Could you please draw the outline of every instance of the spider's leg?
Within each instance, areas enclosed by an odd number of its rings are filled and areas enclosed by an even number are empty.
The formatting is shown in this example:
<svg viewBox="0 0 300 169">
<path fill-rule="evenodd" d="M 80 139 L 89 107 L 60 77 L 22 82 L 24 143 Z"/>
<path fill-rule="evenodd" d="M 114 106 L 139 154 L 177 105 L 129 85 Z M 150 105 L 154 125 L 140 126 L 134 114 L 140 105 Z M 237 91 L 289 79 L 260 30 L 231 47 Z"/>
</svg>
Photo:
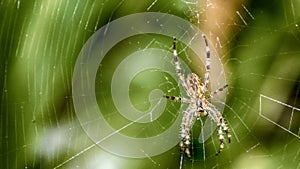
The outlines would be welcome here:
<svg viewBox="0 0 300 169">
<path fill-rule="evenodd" d="M 184 112 L 184 116 L 183 114 L 180 132 L 180 143 L 181 151 L 182 151 L 187 155 L 190 160 L 192 160 L 191 155 L 191 153 L 189 147 L 191 143 L 190 138 L 190 130 L 192 126 L 193 122 L 193 111 L 194 113 L 193 109 L 190 108 L 192 107 L 187 107 L 189 108 L 185 111 Z"/>
<path fill-rule="evenodd" d="M 215 154 L 217 155 L 223 150 L 225 143 L 224 135 L 223 134 L 223 130 L 224 130 L 228 138 L 230 144 L 231 139 L 231 135 L 222 115 L 215 107 L 214 105 L 210 104 L 208 104 L 208 107 L 206 109 L 208 113 L 208 114 L 213 120 L 217 125 L 219 138 L 220 142 L 220 144 L 219 151 Z"/>
<path fill-rule="evenodd" d="M 221 125 L 227 136 L 229 144 L 231 141 L 231 134 L 225 122 L 224 123 L 224 119 L 222 119 Z"/>
<path fill-rule="evenodd" d="M 221 152 L 224 147 L 224 138 L 223 134 L 222 129 L 224 130 L 228 138 L 228 141 L 230 144 L 231 140 L 231 135 L 226 124 L 225 125 L 224 119 L 222 116 L 220 119 L 220 122 L 218 126 L 218 130 L 219 138 L 221 143 L 218 153 L 215 155 L 217 155 Z"/>
<path fill-rule="evenodd" d="M 182 169 L 183 163 L 183 153 L 181 153 L 180 160 L 180 168 L 178 169 Z"/>
<path fill-rule="evenodd" d="M 227 84 L 222 87 L 218 89 L 211 93 L 211 96 L 213 94 L 214 95 L 218 94 L 220 92 L 224 91 L 228 86 L 228 84 Z"/>
<path fill-rule="evenodd" d="M 189 134 L 187 139 L 187 137 L 181 138 L 180 145 L 181 149 L 181 153 L 185 153 L 187 155 L 190 160 L 192 160 L 190 149 L 189 150 L 190 141 Z"/>
<path fill-rule="evenodd" d="M 220 143 L 219 151 L 215 154 L 217 155 L 220 154 L 224 147 L 225 143 L 224 136 L 223 135 L 222 126 L 220 122 L 218 125 L 218 132 Z"/>
<path fill-rule="evenodd" d="M 181 84 L 187 92 L 188 88 L 187 85 L 185 81 L 185 79 L 181 72 L 181 69 L 177 53 L 176 44 L 176 39 L 174 36 L 173 46 L 173 50 L 174 60 L 176 68 L 176 72 L 181 82 Z"/>
<path fill-rule="evenodd" d="M 180 102 L 189 103 L 189 100 L 188 99 L 179 97 L 173 96 L 164 95 L 163 97 L 174 101 Z"/>
<path fill-rule="evenodd" d="M 229 144 L 231 141 L 231 134 L 228 127 L 227 126 L 223 117 L 221 113 L 212 105 L 211 104 L 209 105 L 214 107 L 212 108 L 214 108 L 216 113 L 216 117 L 214 118 L 219 119 L 219 122 L 222 130 L 225 131 L 226 135 L 228 139 Z"/>
<path fill-rule="evenodd" d="M 202 36 L 205 42 L 206 48 L 206 66 L 205 64 L 206 68 L 205 79 L 203 87 L 203 90 L 206 90 L 208 86 L 208 84 L 210 80 L 209 76 L 210 72 L 210 48 L 209 48 L 207 39 L 205 35 L 203 34 Z"/>
</svg>

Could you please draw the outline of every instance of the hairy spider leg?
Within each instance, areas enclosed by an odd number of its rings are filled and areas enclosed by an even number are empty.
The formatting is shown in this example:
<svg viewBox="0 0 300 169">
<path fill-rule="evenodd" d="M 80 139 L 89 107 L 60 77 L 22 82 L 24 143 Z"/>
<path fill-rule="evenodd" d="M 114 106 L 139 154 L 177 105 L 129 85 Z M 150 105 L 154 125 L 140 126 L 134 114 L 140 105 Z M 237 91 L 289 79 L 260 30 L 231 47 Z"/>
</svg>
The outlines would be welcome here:
<svg viewBox="0 0 300 169">
<path fill-rule="evenodd" d="M 225 125 L 225 121 L 223 117 L 222 120 L 221 125 L 226 134 L 228 138 L 228 141 L 230 144 L 231 140 L 231 134 L 226 124 Z"/>
<path fill-rule="evenodd" d="M 180 65 L 177 53 L 176 44 L 176 39 L 174 36 L 173 41 L 173 51 L 174 59 L 176 70 L 176 72 L 179 78 L 184 89 L 187 91 L 188 89 L 187 85 L 185 81 L 184 75 L 182 74 Z"/>
<path fill-rule="evenodd" d="M 193 111 L 195 111 L 196 110 L 191 110 L 190 106 L 185 112 L 184 110 L 184 112 L 181 125 L 180 134 L 180 149 L 182 154 L 183 152 L 187 155 L 190 160 L 192 159 L 191 156 L 190 147 L 189 147 L 191 143 L 190 139 L 190 130 L 192 126 L 194 118 L 192 117 L 194 116 Z"/>
<path fill-rule="evenodd" d="M 221 123 L 219 122 L 217 125 L 219 138 L 220 142 L 220 144 L 218 152 L 217 151 L 216 155 L 219 155 L 223 149 L 225 144 L 225 140 L 223 134 Z M 221 122 L 221 119 L 220 120 Z"/>
<path fill-rule="evenodd" d="M 220 147 L 218 153 L 215 155 L 217 155 L 221 152 L 224 147 L 225 142 L 224 140 L 223 131 L 221 130 L 224 130 L 228 138 L 228 141 L 230 144 L 231 140 L 231 135 L 228 129 L 220 112 L 216 109 L 213 109 L 214 113 L 216 113 L 217 118 L 214 119 L 217 124 L 218 129 L 218 133 L 220 142 Z M 210 63 L 210 49 L 208 45 L 208 41 L 204 33 L 202 36 L 205 42 L 206 50 L 206 66 L 205 81 L 203 87 L 203 91 L 208 88 L 208 85 L 210 81 L 210 68 L 211 70 Z M 228 87 L 227 83 L 226 85 L 213 92 L 213 94 L 217 94 L 217 93 L 222 91 L 226 88 Z M 214 117 L 213 115 L 212 117 Z"/>
<path fill-rule="evenodd" d="M 222 117 L 221 126 L 222 128 L 225 132 L 228 138 L 228 142 L 231 143 L 231 134 L 226 124 L 225 125 L 225 121 L 223 117 L 221 116 Z M 212 96 L 212 94 L 215 95 L 219 93 L 222 92 L 227 88 L 228 88 L 229 85 L 227 84 L 222 87 L 218 89 L 211 93 Z"/>
<path fill-rule="evenodd" d="M 203 87 L 203 91 L 204 90 L 207 91 L 205 90 L 209 87 L 208 86 L 210 79 L 210 48 L 209 48 L 207 39 L 205 35 L 203 33 L 202 36 L 205 42 L 206 54 L 206 63 L 205 67 L 206 67 L 205 79 Z"/>
<path fill-rule="evenodd" d="M 184 117 L 183 115 L 181 126 L 180 141 L 180 145 L 181 153 L 184 152 L 186 153 L 190 160 L 191 158 L 191 154 L 189 150 L 190 140 L 190 128 L 192 123 L 193 117 L 192 111 L 189 109 L 184 112 Z M 176 43 L 176 39 L 174 36 L 173 43 L 173 50 L 174 60 L 176 68 L 176 72 L 180 80 L 181 84 L 185 90 L 186 91 L 188 91 L 188 87 L 185 80 L 184 76 L 181 72 L 181 69 L 177 53 Z"/>
<path fill-rule="evenodd" d="M 215 95 L 225 90 L 228 86 L 228 84 L 227 84 L 222 87 L 218 89 L 211 93 L 211 94 Z"/>
<path fill-rule="evenodd" d="M 220 146 L 219 150 L 216 155 L 220 154 L 224 147 L 225 143 L 225 141 L 222 130 L 225 131 L 226 134 L 228 138 L 228 141 L 230 144 L 231 140 L 231 134 L 228 129 L 228 128 L 225 123 L 224 119 L 221 115 L 220 117 L 220 121 L 218 125 L 218 131 L 220 143 Z"/>
<path fill-rule="evenodd" d="M 231 141 L 231 135 L 226 124 L 222 115 L 213 105 L 209 103 L 207 108 L 208 112 L 209 115 L 212 119 L 217 125 L 219 138 L 220 142 L 220 146 L 218 152 L 217 151 L 216 155 L 219 155 L 223 149 L 225 144 L 225 140 L 223 135 L 223 131 L 225 131 L 229 144 Z"/>
<path fill-rule="evenodd" d="M 173 96 L 163 95 L 163 97 L 168 99 L 171 100 L 179 102 L 189 103 L 189 100 L 185 98 Z"/>
</svg>

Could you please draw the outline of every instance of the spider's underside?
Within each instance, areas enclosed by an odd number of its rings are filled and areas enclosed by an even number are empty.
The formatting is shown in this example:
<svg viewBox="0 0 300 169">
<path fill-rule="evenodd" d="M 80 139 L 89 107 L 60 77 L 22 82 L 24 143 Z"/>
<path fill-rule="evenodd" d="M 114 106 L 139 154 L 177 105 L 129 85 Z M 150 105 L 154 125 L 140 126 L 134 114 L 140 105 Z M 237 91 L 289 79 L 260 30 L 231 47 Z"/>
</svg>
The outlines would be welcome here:
<svg viewBox="0 0 300 169">
<path fill-rule="evenodd" d="M 164 97 L 171 100 L 188 103 L 189 105 L 187 109 L 184 112 L 180 128 L 180 150 L 182 154 L 184 153 L 191 159 L 190 145 L 191 143 L 190 131 L 195 120 L 201 117 L 206 116 L 210 117 L 216 124 L 218 129 L 218 132 L 220 143 L 219 149 L 216 155 L 220 153 L 224 147 L 225 141 L 223 131 L 225 132 L 228 138 L 229 144 L 231 139 L 231 135 L 226 124 L 222 115 L 215 107 L 215 106 L 211 104 L 205 94 L 208 92 L 208 85 L 210 81 L 209 77 L 210 67 L 210 50 L 208 46 L 208 42 L 205 35 L 203 33 L 203 38 L 205 42 L 206 48 L 206 68 L 205 79 L 203 83 L 197 74 L 193 73 L 188 74 L 186 78 L 184 76 L 181 71 L 181 69 L 177 54 L 176 43 L 176 38 L 174 38 L 173 47 L 174 63 L 175 61 L 176 71 L 178 76 L 181 84 L 189 97 L 189 99 L 180 97 L 170 96 L 165 95 Z M 223 91 L 229 85 L 226 85 L 211 94 L 215 94 L 220 91 Z M 183 156 L 181 154 L 181 165 Z"/>
</svg>

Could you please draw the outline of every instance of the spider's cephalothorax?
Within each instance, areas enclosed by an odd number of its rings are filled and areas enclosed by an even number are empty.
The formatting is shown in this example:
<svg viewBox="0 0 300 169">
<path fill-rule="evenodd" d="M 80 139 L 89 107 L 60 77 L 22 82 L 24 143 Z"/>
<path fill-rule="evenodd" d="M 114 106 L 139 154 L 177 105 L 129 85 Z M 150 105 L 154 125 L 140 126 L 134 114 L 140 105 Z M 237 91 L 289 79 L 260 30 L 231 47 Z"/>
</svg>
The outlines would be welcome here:
<svg viewBox="0 0 300 169">
<path fill-rule="evenodd" d="M 225 142 L 224 140 L 223 131 L 225 132 L 230 143 L 231 135 L 226 124 L 222 115 L 215 107 L 215 106 L 208 101 L 206 95 L 209 82 L 210 62 L 210 51 L 207 40 L 205 35 L 202 36 L 205 42 L 206 48 L 206 68 L 205 79 L 203 83 L 197 74 L 193 73 L 188 74 L 187 78 L 185 79 L 183 74 L 182 74 L 177 54 L 176 45 L 176 38 L 174 38 L 173 47 L 174 60 L 177 74 L 180 80 L 180 82 L 190 99 L 172 96 L 164 96 L 165 98 L 190 104 L 184 112 L 181 124 L 180 135 L 180 148 L 181 152 L 184 152 L 191 160 L 191 155 L 189 147 L 191 142 L 190 139 L 190 131 L 192 127 L 194 120 L 199 118 L 203 116 L 209 116 L 216 124 L 218 129 L 218 133 L 220 142 L 220 146 L 218 151 L 216 155 L 220 153 L 224 147 Z M 211 94 L 215 94 L 219 91 L 223 91 L 229 85 L 226 85 Z M 180 164 L 182 164 L 182 155 L 181 160 Z"/>
<path fill-rule="evenodd" d="M 206 90 L 207 89 L 203 87 L 203 84 L 197 74 L 193 73 L 189 74 L 186 80 L 187 84 L 189 90 L 187 91 L 189 96 L 190 96 L 190 102 L 196 107 L 194 107 L 196 111 L 195 114 L 197 117 L 202 116 L 207 116 L 206 111 L 204 111 L 203 107 L 207 107 L 207 101 L 205 97 Z"/>
</svg>

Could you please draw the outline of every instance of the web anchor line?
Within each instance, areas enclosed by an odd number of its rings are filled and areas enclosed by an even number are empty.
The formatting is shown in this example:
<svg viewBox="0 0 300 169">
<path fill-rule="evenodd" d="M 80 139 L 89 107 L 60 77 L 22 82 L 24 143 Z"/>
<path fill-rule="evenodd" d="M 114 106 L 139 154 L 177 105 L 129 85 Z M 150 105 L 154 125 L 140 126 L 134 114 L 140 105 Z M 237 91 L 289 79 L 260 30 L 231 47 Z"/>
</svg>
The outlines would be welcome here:
<svg viewBox="0 0 300 169">
<path fill-rule="evenodd" d="M 97 145 L 109 138 L 118 133 L 124 129 L 135 123 L 145 117 L 151 114 L 154 109 L 158 106 L 156 105 L 159 105 L 162 100 L 161 98 L 158 103 L 154 106 L 152 110 L 145 114 L 141 116 L 135 120 L 131 122 L 117 130 L 116 130 L 110 134 L 101 139 L 95 143 L 85 148 L 81 151 L 68 159 L 65 161 L 61 163 L 55 167 L 53 168 L 56 169 L 57 169 L 61 167 L 67 163 L 71 161 L 82 154 L 86 152 Z"/>
<path fill-rule="evenodd" d="M 262 98 L 264 98 L 268 100 L 272 101 L 278 104 L 292 109 L 293 112 L 295 110 L 300 112 L 300 108 L 294 107 L 285 103 L 282 102 L 274 99 L 265 95 L 261 94 L 260 93 L 259 108 L 259 115 L 266 120 L 282 129 L 292 135 L 298 138 L 299 140 L 300 138 L 300 136 L 294 133 L 288 129 L 279 124 L 276 123 L 276 122 L 264 115 L 263 116 L 262 109 Z M 293 117 L 292 115 L 291 118 Z"/>
</svg>

